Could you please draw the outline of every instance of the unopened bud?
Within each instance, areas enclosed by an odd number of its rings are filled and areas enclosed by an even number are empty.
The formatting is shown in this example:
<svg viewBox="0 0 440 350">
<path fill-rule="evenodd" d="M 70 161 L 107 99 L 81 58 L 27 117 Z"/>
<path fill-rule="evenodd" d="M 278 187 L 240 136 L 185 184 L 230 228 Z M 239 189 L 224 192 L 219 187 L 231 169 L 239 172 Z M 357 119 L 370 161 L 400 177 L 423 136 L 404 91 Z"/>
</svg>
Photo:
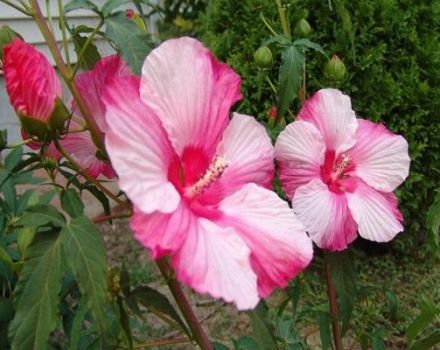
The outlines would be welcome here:
<svg viewBox="0 0 440 350">
<path fill-rule="evenodd" d="M 312 29 L 309 23 L 306 19 L 303 18 L 296 24 L 295 29 L 294 31 L 297 36 L 301 37 L 305 37 L 309 36 L 312 31 Z"/>
<path fill-rule="evenodd" d="M 266 46 L 261 46 L 254 54 L 254 59 L 256 63 L 259 67 L 263 69 L 267 69 L 271 67 L 273 60 L 272 54 L 270 49 Z"/>
<path fill-rule="evenodd" d="M 327 62 L 325 69 L 325 75 L 328 79 L 336 82 L 340 82 L 345 78 L 346 72 L 346 68 L 344 64 L 339 58 L 336 54 Z"/>
</svg>

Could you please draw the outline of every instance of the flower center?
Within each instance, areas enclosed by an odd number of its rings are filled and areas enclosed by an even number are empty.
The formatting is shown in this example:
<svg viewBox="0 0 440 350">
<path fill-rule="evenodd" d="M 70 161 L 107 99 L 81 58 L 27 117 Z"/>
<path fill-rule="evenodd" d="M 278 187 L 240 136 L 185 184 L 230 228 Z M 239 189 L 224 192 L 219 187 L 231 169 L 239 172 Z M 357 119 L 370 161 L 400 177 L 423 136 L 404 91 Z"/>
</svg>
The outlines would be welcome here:
<svg viewBox="0 0 440 350">
<path fill-rule="evenodd" d="M 215 156 L 215 158 L 206 171 L 197 181 L 190 186 L 185 188 L 185 192 L 184 193 L 186 197 L 191 199 L 201 194 L 215 182 L 219 179 L 227 167 L 228 166 L 225 159 L 219 156 Z"/>
<path fill-rule="evenodd" d="M 349 154 L 344 153 L 337 157 L 336 156 L 334 151 L 328 151 L 325 156 L 325 161 L 321 168 L 321 176 L 322 180 L 326 183 L 331 191 L 339 193 L 342 192 L 349 191 L 349 192 L 353 191 L 356 185 L 356 181 L 354 177 L 352 177 L 350 173 L 354 170 L 355 167 Z"/>
</svg>

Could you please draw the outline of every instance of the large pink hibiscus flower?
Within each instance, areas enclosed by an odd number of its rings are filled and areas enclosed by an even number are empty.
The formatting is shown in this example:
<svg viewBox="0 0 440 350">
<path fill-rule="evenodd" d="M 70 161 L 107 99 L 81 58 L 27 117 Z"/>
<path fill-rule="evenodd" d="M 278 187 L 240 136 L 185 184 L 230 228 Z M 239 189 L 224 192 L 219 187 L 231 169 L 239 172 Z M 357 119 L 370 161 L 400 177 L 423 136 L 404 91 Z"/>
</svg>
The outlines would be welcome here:
<svg viewBox="0 0 440 350">
<path fill-rule="evenodd" d="M 311 261 L 312 245 L 303 228 L 286 203 L 270 190 L 274 172 L 272 144 L 264 128 L 251 117 L 235 113 L 230 122 L 229 117 L 230 108 L 240 97 L 240 78 L 227 65 L 219 63 L 201 43 L 191 38 L 181 38 L 164 42 L 147 57 L 143 67 L 141 79 L 134 77 L 114 81 L 103 96 L 107 109 L 106 117 L 108 128 L 106 139 L 107 152 L 119 177 L 119 185 L 133 202 L 135 208 L 131 224 L 137 239 L 148 248 L 155 259 L 169 254 L 178 279 L 200 292 L 236 303 L 239 309 L 250 309 L 277 287 L 283 287 Z"/>
<path fill-rule="evenodd" d="M 357 232 L 365 239 L 381 242 L 389 241 L 398 233 L 402 231 L 402 216 L 397 207 L 397 200 L 393 192 L 408 176 L 410 160 L 408 154 L 408 144 L 404 138 L 389 131 L 381 124 L 377 124 L 361 119 L 357 119 L 351 107 L 351 102 L 349 97 L 334 89 L 324 89 L 319 91 L 305 103 L 296 121 L 288 125 L 278 138 L 275 146 L 281 182 L 295 212 L 306 228 L 311 238 L 319 247 L 332 250 L 342 250 L 357 237 Z"/>
</svg>

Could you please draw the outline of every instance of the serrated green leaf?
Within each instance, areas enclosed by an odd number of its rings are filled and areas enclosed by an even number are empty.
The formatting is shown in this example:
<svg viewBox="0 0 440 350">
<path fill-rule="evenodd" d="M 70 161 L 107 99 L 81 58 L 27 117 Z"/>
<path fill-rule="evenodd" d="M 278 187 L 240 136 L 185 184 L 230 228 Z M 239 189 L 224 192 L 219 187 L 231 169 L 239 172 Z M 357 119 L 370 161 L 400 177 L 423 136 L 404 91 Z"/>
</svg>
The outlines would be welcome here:
<svg viewBox="0 0 440 350">
<path fill-rule="evenodd" d="M 96 226 L 91 220 L 84 216 L 74 217 L 69 224 L 62 228 L 60 236 L 63 249 L 69 269 L 74 275 L 80 290 L 87 303 L 96 322 L 97 322 L 102 341 L 106 333 L 105 310 L 107 286 L 107 269 L 106 256 L 104 244 L 102 237 Z"/>
<path fill-rule="evenodd" d="M 135 23 L 128 18 L 124 12 L 118 12 L 106 18 L 105 17 L 106 33 L 106 37 L 114 43 L 116 44 L 119 53 L 132 69 L 133 73 L 140 75 L 141 67 L 147 55 L 153 48 L 153 44 L 148 34 L 139 30 Z"/>
<path fill-rule="evenodd" d="M 28 257 L 25 262 L 16 290 L 18 297 L 16 301 L 16 311 L 13 319 L 10 324 L 9 333 L 12 340 L 12 349 L 22 350 L 41 349 L 48 349 L 47 341 L 51 332 L 56 327 L 59 298 L 59 292 L 61 288 L 62 268 L 62 259 L 59 236 L 55 233 L 46 233 L 39 236 L 37 241 L 28 249 Z"/>
<path fill-rule="evenodd" d="M 100 12 L 98 8 L 92 1 L 88 0 L 72 0 L 64 6 L 64 10 L 66 14 L 67 13 L 74 10 L 82 9 L 86 9 L 91 10 L 97 13 L 101 13 Z"/>
<path fill-rule="evenodd" d="M 81 62 L 79 62 L 81 68 L 88 70 L 92 69 L 95 65 L 100 59 L 101 57 L 98 50 L 96 46 L 93 42 L 90 42 L 87 47 L 82 57 Z M 78 58 L 84 46 L 87 41 L 87 38 L 76 33 L 71 36 L 77 56 Z"/>
<path fill-rule="evenodd" d="M 104 4 L 102 8 L 103 16 L 106 17 L 110 15 L 115 9 L 122 5 L 131 1 L 132 0 L 107 0 L 105 4 Z"/>
<path fill-rule="evenodd" d="M 147 286 L 140 286 L 131 291 L 129 298 L 134 299 L 141 305 L 150 310 L 157 311 L 169 317 L 175 321 L 188 335 L 190 334 L 186 326 L 183 322 L 171 303 L 169 301 L 166 296 L 159 292 Z"/>
<path fill-rule="evenodd" d="M 279 71 L 279 84 L 277 93 L 278 103 L 278 115 L 283 116 L 298 93 L 302 80 L 302 75 L 304 60 L 303 54 L 294 46 L 289 46 L 282 52 L 281 59 L 281 63 Z"/>
<path fill-rule="evenodd" d="M 428 336 L 420 340 L 416 341 L 410 349 L 411 350 L 425 350 L 434 349 L 434 345 L 440 344 L 440 329 L 437 329 L 432 333 Z"/>
<path fill-rule="evenodd" d="M 409 326 L 407 330 L 407 342 L 410 348 L 418 334 L 422 332 L 436 317 L 440 315 L 440 307 L 436 306 L 432 301 L 428 299 L 423 299 L 421 306 L 421 311 L 420 315 L 416 317 L 416 318 Z"/>
<path fill-rule="evenodd" d="M 273 336 L 274 332 L 273 326 L 268 317 L 268 311 L 264 301 L 261 301 L 254 310 L 247 312 L 250 318 L 251 324 L 253 330 L 252 334 L 257 343 L 259 350 L 272 350 L 277 349 L 276 342 Z"/>
<path fill-rule="evenodd" d="M 339 311 L 342 325 L 342 334 L 344 334 L 347 330 L 352 313 L 355 299 L 357 295 L 356 274 L 354 267 L 352 253 L 348 251 L 343 251 L 341 252 L 330 252 L 326 253 L 326 258 L 328 262 L 330 270 L 330 276 L 335 287 L 338 300 Z"/>
<path fill-rule="evenodd" d="M 294 41 L 293 45 L 299 49 L 302 50 L 307 49 L 311 49 L 316 51 L 326 56 L 326 54 L 322 47 L 317 43 L 313 42 L 308 39 L 306 39 L 302 38 L 295 41 Z"/>
<path fill-rule="evenodd" d="M 22 226 L 26 226 L 30 227 L 37 228 L 41 226 L 45 226 L 49 224 L 55 227 L 60 227 L 64 226 L 65 222 L 65 217 L 54 207 L 49 205 L 39 204 L 27 209 L 18 221 L 17 224 Z"/>
<path fill-rule="evenodd" d="M 61 195 L 61 201 L 63 209 L 73 218 L 75 218 L 82 215 L 84 211 L 84 205 L 81 200 L 81 199 L 78 194 L 74 189 L 68 189 L 63 191 Z"/>
</svg>

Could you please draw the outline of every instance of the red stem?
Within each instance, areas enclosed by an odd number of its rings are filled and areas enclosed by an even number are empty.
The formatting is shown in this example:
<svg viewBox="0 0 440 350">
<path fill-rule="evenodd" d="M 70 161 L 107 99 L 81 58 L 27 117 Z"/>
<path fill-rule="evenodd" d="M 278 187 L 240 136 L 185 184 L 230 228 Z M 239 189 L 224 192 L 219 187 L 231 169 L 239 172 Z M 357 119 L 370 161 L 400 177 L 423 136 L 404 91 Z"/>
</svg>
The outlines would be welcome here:
<svg viewBox="0 0 440 350">
<path fill-rule="evenodd" d="M 206 335 L 199 321 L 193 311 L 191 306 L 186 297 L 179 283 L 174 276 L 174 272 L 169 265 L 166 258 L 161 258 L 156 261 L 161 273 L 169 287 L 187 323 L 191 330 L 193 336 L 195 340 L 200 346 L 204 350 L 213 350 L 212 344 Z"/>
</svg>

